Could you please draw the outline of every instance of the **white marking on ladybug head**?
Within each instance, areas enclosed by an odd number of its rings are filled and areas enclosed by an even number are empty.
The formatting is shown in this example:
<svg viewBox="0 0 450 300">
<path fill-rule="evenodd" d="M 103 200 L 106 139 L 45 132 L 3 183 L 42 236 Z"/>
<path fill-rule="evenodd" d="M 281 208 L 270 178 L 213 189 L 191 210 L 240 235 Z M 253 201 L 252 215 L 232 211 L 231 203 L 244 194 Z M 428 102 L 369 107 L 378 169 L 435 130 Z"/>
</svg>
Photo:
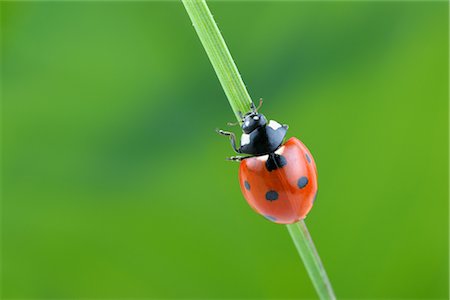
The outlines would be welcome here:
<svg viewBox="0 0 450 300">
<path fill-rule="evenodd" d="M 277 122 L 273 120 L 270 120 L 269 124 L 267 125 L 270 127 L 274 130 L 276 130 L 281 127 L 283 126 Z"/>
<path fill-rule="evenodd" d="M 250 135 L 246 134 L 242 134 L 241 139 L 241 146 L 242 146 L 246 145 L 250 143 Z"/>
</svg>

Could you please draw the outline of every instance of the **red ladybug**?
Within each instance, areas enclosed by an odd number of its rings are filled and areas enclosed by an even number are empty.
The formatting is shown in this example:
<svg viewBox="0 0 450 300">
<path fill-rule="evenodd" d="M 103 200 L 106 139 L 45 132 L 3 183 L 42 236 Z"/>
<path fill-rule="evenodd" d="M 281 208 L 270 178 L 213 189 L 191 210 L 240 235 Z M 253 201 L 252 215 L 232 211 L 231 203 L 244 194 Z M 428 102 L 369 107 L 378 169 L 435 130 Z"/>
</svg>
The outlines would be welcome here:
<svg viewBox="0 0 450 300">
<path fill-rule="evenodd" d="M 234 133 L 218 130 L 218 133 L 230 137 L 232 147 L 238 153 L 249 154 L 245 157 L 237 156 L 228 158 L 229 160 L 240 161 L 239 177 L 242 193 L 251 207 L 258 213 L 274 223 L 289 224 L 304 219 L 312 207 L 317 193 L 317 171 L 312 155 L 303 143 L 294 137 L 283 143 L 288 127 L 272 120 L 268 122 L 264 115 L 260 114 L 252 103 L 252 111 L 242 116 L 242 127 L 243 132 L 240 142 L 240 147 L 236 147 L 236 138 Z"/>
</svg>

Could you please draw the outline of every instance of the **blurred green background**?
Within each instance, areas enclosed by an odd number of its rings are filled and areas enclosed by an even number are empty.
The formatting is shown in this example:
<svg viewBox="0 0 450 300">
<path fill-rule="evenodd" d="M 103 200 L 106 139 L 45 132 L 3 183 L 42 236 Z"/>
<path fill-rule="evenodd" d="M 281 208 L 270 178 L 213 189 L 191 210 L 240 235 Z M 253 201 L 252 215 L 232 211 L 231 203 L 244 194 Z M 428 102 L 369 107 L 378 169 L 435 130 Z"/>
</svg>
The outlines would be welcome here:
<svg viewBox="0 0 450 300">
<path fill-rule="evenodd" d="M 317 297 L 285 227 L 273 224 L 252 212 L 241 195 L 237 179 L 238 165 L 223 160 L 232 153 L 228 141 L 213 131 L 235 118 L 181 2 L 2 2 L 2 176 L 2 297 L 38 299 L 63 298 L 191 298 L 232 298 L 251 299 L 313 298 Z M 263 114 L 290 125 L 289 136 L 297 136 L 309 147 L 318 163 L 320 196 L 306 220 L 339 298 L 427 298 L 448 298 L 448 3 L 437 2 L 211 2 L 211 8 L 254 100 L 264 97 Z"/>
</svg>

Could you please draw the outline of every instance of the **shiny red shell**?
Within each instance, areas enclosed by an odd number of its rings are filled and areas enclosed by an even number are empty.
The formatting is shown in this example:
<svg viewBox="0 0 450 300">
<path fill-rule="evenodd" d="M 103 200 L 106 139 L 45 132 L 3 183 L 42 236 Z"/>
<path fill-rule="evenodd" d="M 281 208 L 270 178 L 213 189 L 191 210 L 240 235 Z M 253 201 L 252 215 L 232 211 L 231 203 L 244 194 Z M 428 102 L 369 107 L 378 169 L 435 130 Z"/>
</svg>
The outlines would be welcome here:
<svg viewBox="0 0 450 300">
<path fill-rule="evenodd" d="M 296 222 L 306 217 L 314 202 L 317 192 L 317 175 L 316 166 L 312 156 L 304 144 L 296 138 L 290 138 L 287 142 L 278 149 L 275 153 L 281 155 L 285 158 L 286 163 L 283 167 L 269 171 L 265 164 L 269 155 L 258 156 L 245 159 L 240 162 L 239 179 L 242 192 L 245 198 L 249 204 L 255 211 L 271 221 L 282 224 L 288 224 Z"/>
</svg>

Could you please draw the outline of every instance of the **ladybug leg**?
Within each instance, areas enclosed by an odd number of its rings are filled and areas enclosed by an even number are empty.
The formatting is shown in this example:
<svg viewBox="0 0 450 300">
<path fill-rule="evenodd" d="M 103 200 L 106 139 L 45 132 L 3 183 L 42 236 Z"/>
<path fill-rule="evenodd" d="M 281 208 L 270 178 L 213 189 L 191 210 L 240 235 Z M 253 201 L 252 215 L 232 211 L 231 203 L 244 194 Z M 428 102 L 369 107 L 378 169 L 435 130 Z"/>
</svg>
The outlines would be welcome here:
<svg viewBox="0 0 450 300">
<path fill-rule="evenodd" d="M 231 156 L 233 157 L 228 157 L 227 160 L 232 161 L 234 161 L 239 162 L 243 160 L 252 157 L 250 156 L 244 156 L 246 157 L 240 156 Z"/>
<path fill-rule="evenodd" d="M 289 125 L 285 124 L 284 124 L 281 126 L 286 129 L 287 131 L 289 127 Z"/>
<path fill-rule="evenodd" d="M 230 137 L 230 141 L 233 149 L 236 153 L 242 153 L 239 151 L 241 150 L 236 147 L 236 138 L 234 133 L 230 132 L 229 132 L 222 130 L 217 129 L 216 131 L 221 135 L 228 136 Z"/>
</svg>

